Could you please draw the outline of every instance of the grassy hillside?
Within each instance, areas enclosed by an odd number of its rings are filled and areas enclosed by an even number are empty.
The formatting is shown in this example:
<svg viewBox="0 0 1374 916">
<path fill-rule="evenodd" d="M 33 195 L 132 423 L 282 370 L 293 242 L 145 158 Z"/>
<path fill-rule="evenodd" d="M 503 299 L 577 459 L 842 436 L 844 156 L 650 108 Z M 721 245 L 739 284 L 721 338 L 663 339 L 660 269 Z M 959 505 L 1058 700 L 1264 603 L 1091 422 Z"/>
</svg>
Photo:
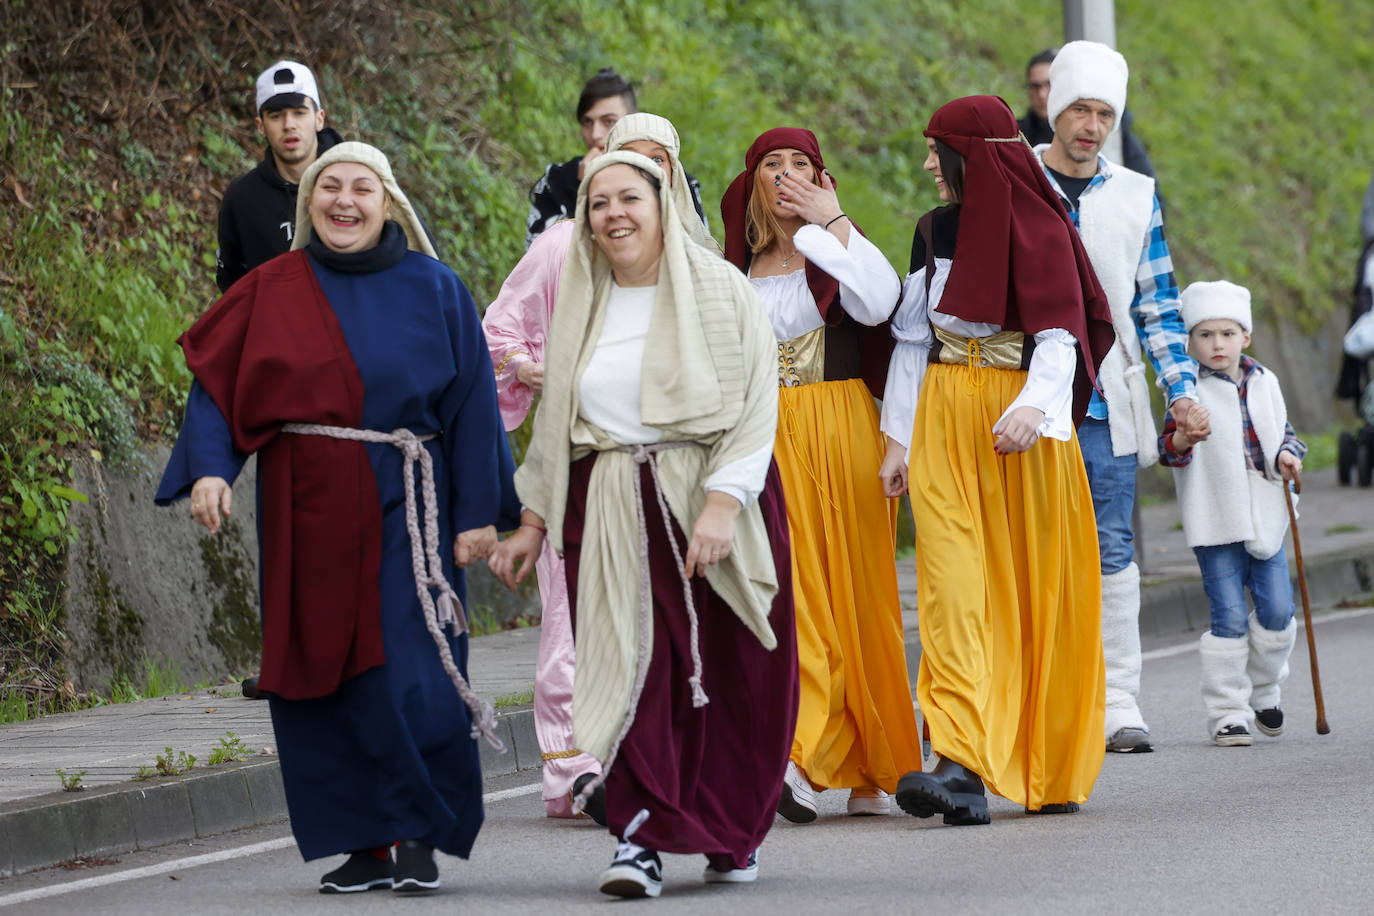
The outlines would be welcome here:
<svg viewBox="0 0 1374 916">
<path fill-rule="evenodd" d="M 921 129 L 938 103 L 959 95 L 990 91 L 1023 108 L 1022 67 L 1029 54 L 1059 39 L 1061 4 L 1053 0 L 640 0 L 476 0 L 459 5 L 432 0 L 242 0 L 236 2 L 78 0 L 55 5 L 23 0 L 0 5 L 0 580 L 1 682 L 17 682 L 59 653 L 62 637 L 52 592 L 67 544 L 71 456 L 92 453 L 107 461 L 132 460 L 137 443 L 173 434 L 187 378 L 173 340 L 213 298 L 214 219 L 223 186 L 261 155 L 249 101 L 255 72 L 280 55 L 315 64 L 332 124 L 391 153 L 399 178 L 435 229 L 443 254 L 485 304 L 522 252 L 526 190 L 547 163 L 581 152 L 571 111 L 582 80 L 600 66 L 613 65 L 638 83 L 643 108 L 671 117 L 684 137 L 684 163 L 702 182 L 711 213 L 754 136 L 787 123 L 815 129 L 847 210 L 903 269 L 914 220 L 938 200 L 924 173 Z M 1252 286 L 1258 303 L 1309 329 L 1343 301 L 1358 244 L 1356 218 L 1374 147 L 1374 123 L 1364 116 L 1374 79 L 1374 10 L 1356 0 L 1117 0 L 1118 42 L 1133 66 L 1130 102 L 1170 203 L 1169 228 L 1181 282 L 1226 277 Z"/>
</svg>

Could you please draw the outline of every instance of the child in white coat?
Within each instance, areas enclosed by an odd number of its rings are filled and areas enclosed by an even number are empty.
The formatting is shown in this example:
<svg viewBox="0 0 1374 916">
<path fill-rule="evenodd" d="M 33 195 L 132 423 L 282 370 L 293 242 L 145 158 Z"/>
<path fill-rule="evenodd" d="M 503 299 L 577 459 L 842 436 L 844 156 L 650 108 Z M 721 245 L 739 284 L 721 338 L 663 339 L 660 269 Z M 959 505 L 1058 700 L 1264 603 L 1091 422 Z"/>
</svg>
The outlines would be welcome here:
<svg viewBox="0 0 1374 916">
<path fill-rule="evenodd" d="M 1219 746 L 1247 746 L 1252 743 L 1251 724 L 1270 737 L 1281 733 L 1284 719 L 1279 698 L 1295 636 L 1292 588 L 1283 543 L 1288 521 L 1284 488 L 1299 475 L 1306 449 L 1289 422 L 1277 376 L 1242 351 L 1251 344 L 1252 318 L 1249 290 L 1225 281 L 1192 283 L 1181 295 L 1181 313 L 1189 335 L 1189 353 L 1199 362 L 1198 395 L 1206 425 L 1191 421 L 1187 434 L 1168 419 L 1158 445 L 1162 464 L 1174 469 L 1185 537 L 1197 556 L 1210 606 L 1211 629 L 1201 636 L 1202 690 L 1211 738 Z M 1255 609 L 1248 611 L 1245 593 L 1247 587 Z"/>
</svg>

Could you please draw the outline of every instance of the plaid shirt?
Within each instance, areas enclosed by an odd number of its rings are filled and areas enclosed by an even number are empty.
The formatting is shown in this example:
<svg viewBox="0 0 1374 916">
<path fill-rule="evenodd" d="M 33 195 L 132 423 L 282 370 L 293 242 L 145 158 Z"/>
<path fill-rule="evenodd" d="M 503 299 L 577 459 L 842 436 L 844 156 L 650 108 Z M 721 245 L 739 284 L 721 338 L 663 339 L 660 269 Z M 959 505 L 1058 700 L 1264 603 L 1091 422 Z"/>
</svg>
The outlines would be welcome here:
<svg viewBox="0 0 1374 916">
<path fill-rule="evenodd" d="M 1243 378 L 1238 384 L 1228 375 L 1214 371 L 1205 366 L 1200 367 L 1201 377 L 1218 376 L 1238 386 L 1239 392 L 1239 402 L 1247 467 L 1266 473 L 1264 454 L 1250 417 L 1247 402 L 1248 383 L 1254 372 L 1267 371 L 1255 358 L 1242 354 L 1240 362 Z M 1164 430 L 1158 442 L 1161 464 L 1167 467 L 1178 468 L 1186 467 L 1192 462 L 1193 448 L 1181 453 L 1174 450 L 1173 435 L 1178 426 L 1170 413 L 1166 418 Z M 1289 451 L 1301 461 L 1305 456 L 1308 447 L 1297 436 L 1291 423 L 1286 423 L 1283 441 L 1278 451 Z"/>
<path fill-rule="evenodd" d="M 1179 309 L 1179 294 L 1164 230 L 1162 212 L 1157 194 L 1153 195 L 1151 219 L 1146 242 L 1142 246 L 1136 279 L 1136 293 L 1130 307 L 1130 313 L 1161 388 L 1165 389 L 1167 404 L 1171 405 L 1180 398 L 1196 399 L 1197 364 L 1187 353 L 1187 335 Z M 1069 199 L 1044 162 L 1040 153 L 1041 164 L 1050 183 L 1068 211 L 1075 228 L 1079 227 L 1079 210 Z M 1098 170 L 1081 194 L 1088 196 L 1112 177 L 1113 166 L 1106 158 L 1099 156 Z M 1098 392 L 1094 390 L 1087 415 L 1104 421 L 1108 416 L 1107 405 Z"/>
</svg>

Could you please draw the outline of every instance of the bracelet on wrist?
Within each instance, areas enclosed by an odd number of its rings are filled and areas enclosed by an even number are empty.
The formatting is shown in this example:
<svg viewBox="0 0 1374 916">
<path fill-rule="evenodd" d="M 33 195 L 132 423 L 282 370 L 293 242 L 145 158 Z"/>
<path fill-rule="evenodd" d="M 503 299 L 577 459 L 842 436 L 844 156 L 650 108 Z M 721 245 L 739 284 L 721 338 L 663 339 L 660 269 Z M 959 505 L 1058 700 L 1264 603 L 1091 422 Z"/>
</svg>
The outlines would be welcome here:
<svg viewBox="0 0 1374 916">
<path fill-rule="evenodd" d="M 521 521 L 520 528 L 530 528 L 546 535 L 548 530 L 543 526 Z"/>
<path fill-rule="evenodd" d="M 825 224 L 823 228 L 827 231 L 833 223 L 843 218 L 846 218 L 846 214 L 843 212 Z"/>
</svg>

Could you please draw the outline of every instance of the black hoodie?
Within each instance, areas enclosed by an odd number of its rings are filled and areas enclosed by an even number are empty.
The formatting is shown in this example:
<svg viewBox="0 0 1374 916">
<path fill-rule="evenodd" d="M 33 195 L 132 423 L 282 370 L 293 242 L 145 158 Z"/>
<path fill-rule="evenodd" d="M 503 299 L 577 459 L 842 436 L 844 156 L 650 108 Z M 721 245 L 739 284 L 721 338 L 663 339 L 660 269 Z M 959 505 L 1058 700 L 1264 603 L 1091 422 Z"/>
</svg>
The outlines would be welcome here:
<svg viewBox="0 0 1374 916">
<path fill-rule="evenodd" d="M 222 200 L 218 222 L 218 249 L 216 255 L 216 282 L 221 292 L 227 291 L 232 284 L 257 266 L 289 250 L 294 232 L 298 186 L 285 180 L 278 171 L 270 146 L 256 167 L 230 183 Z M 318 132 L 317 156 L 343 140 L 341 135 L 331 126 Z"/>
</svg>

